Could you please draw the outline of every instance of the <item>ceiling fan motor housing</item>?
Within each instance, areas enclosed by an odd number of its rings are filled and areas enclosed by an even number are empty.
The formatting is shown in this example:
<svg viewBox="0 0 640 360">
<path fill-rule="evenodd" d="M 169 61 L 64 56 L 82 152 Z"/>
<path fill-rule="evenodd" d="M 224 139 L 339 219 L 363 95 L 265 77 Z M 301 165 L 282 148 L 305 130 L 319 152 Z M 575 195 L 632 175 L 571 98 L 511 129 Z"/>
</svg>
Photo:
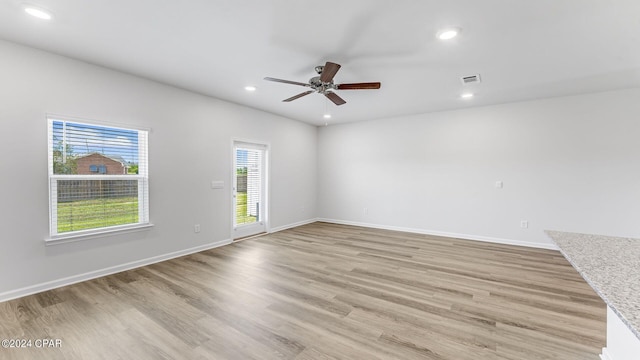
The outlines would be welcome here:
<svg viewBox="0 0 640 360">
<path fill-rule="evenodd" d="M 323 93 L 327 90 L 331 89 L 335 89 L 335 86 L 332 79 L 330 82 L 324 83 L 321 81 L 319 76 L 317 76 L 310 79 L 309 82 L 311 88 L 320 93 Z"/>
</svg>

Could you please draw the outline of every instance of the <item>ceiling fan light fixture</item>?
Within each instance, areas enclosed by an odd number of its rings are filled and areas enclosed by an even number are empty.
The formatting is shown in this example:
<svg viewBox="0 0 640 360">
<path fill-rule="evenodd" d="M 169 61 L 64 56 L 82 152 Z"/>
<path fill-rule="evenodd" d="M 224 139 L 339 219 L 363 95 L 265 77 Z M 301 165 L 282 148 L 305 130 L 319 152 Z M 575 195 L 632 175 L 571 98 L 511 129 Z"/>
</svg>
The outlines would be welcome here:
<svg viewBox="0 0 640 360">
<path fill-rule="evenodd" d="M 246 87 L 244 89 L 248 92 L 253 92 L 257 90 L 258 89 L 254 86 L 250 86 L 252 85 L 248 86 L 244 86 Z"/>
<path fill-rule="evenodd" d="M 24 10 L 26 13 L 37 18 L 45 20 L 51 20 L 53 16 L 51 12 L 47 10 L 40 7 L 29 4 L 23 4 Z"/>
<path fill-rule="evenodd" d="M 453 28 L 449 28 L 443 29 L 439 31 L 438 32 L 436 36 L 441 40 L 449 40 L 454 38 L 460 34 L 461 30 L 461 28 L 455 27 Z"/>
</svg>

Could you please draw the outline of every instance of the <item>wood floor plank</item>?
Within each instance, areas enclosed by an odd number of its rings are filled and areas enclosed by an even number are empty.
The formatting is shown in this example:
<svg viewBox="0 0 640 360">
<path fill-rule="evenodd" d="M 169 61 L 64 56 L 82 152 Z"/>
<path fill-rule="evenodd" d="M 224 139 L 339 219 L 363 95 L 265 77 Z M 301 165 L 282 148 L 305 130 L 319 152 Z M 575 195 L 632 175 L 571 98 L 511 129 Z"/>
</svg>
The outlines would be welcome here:
<svg viewBox="0 0 640 360">
<path fill-rule="evenodd" d="M 325 360 L 348 359 L 525 360 L 595 360 L 606 339 L 606 306 L 558 251 L 528 248 L 319 222 L 230 244 L 226 246 L 11 301 L 0 303 L 0 339 L 61 339 L 62 348 L 0 349 L 0 359 L 268 359 Z"/>
</svg>

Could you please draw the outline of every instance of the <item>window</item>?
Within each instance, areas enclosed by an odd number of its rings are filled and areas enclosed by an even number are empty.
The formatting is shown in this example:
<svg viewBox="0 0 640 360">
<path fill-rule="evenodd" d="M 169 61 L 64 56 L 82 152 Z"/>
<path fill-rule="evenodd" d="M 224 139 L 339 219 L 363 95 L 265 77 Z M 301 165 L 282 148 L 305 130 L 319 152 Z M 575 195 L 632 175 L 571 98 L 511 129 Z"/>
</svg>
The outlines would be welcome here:
<svg viewBox="0 0 640 360">
<path fill-rule="evenodd" d="M 50 218 L 50 235 L 52 240 L 75 235 L 89 234 L 149 224 L 148 197 L 148 166 L 147 147 L 148 131 L 128 129 L 82 123 L 54 117 L 48 117 L 49 132 L 48 141 L 49 158 Z"/>
</svg>

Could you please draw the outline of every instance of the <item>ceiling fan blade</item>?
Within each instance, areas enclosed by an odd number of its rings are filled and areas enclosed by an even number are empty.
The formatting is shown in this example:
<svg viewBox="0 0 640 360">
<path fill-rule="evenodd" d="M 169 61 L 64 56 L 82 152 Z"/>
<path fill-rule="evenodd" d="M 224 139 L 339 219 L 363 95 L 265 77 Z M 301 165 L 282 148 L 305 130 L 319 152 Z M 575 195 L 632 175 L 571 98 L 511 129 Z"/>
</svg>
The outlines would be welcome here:
<svg viewBox="0 0 640 360">
<path fill-rule="evenodd" d="M 342 84 L 336 85 L 336 89 L 341 90 L 349 90 L 370 89 L 380 89 L 382 83 L 378 82 L 368 82 L 366 83 L 352 83 Z"/>
<path fill-rule="evenodd" d="M 283 100 L 283 102 L 290 102 L 297 99 L 312 93 L 314 92 L 313 90 L 309 90 L 309 91 L 304 92 L 294 96 L 287 99 Z"/>
<path fill-rule="evenodd" d="M 320 75 L 320 81 L 325 82 L 331 82 L 334 77 L 338 71 L 340 69 L 341 65 L 334 63 L 330 62 L 326 62 L 321 74 Z"/>
<path fill-rule="evenodd" d="M 304 83 L 286 80 L 268 77 L 265 77 L 264 80 L 283 83 L 296 85 L 308 87 L 311 86 L 307 83 Z"/>
<path fill-rule="evenodd" d="M 336 105 L 342 105 L 346 103 L 347 102 L 335 93 L 333 92 L 328 92 L 324 95 Z"/>
</svg>

